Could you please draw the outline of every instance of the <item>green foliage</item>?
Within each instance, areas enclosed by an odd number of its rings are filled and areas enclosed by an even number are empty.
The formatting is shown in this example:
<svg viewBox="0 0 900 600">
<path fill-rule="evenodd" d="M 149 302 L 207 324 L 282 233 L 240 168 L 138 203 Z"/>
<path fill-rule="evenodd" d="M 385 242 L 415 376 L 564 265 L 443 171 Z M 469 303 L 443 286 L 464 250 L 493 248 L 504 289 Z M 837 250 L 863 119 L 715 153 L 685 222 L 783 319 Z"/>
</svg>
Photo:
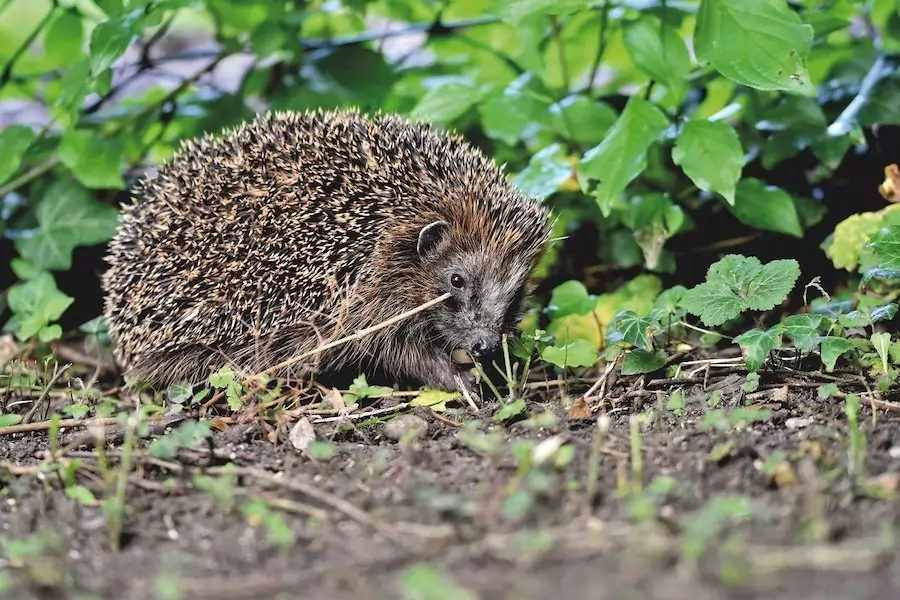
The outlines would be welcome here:
<svg viewBox="0 0 900 600">
<path fill-rule="evenodd" d="M 28 7 L 26 0 L 0 4 L 0 102 L 25 100 L 45 109 L 46 119 L 13 124 L 0 131 L 0 232 L 16 251 L 11 263 L 16 279 L 0 288 L 1 321 L 21 340 L 50 341 L 63 333 L 56 323 L 74 300 L 57 289 L 53 274 L 72 269 L 75 250 L 105 243 L 115 232 L 117 207 L 142 169 L 168 159 L 182 141 L 250 118 L 252 105 L 287 111 L 348 106 L 407 114 L 462 133 L 505 167 L 514 186 L 548 205 L 559 219 L 553 235 L 561 238 L 595 227 L 598 241 L 574 262 L 644 272 L 612 291 L 562 271 L 572 262 L 555 247 L 538 272 L 561 277 L 548 302 L 532 310 L 526 338 L 513 345 L 513 354 L 525 361 L 536 355 L 558 368 L 595 366 L 602 349 L 608 358 L 622 357 L 623 374 L 649 373 L 667 366 L 670 341 L 682 339 L 696 316 L 705 327 L 724 327 L 739 346 L 750 371 L 762 369 L 771 353 L 787 343 L 804 353 L 818 353 L 829 371 L 843 358 L 886 374 L 895 370 L 895 341 L 870 328 L 897 315 L 891 286 L 900 280 L 900 213 L 892 207 L 848 217 L 828 239 L 810 239 L 841 269 L 882 293 L 878 301 L 854 290 L 841 314 L 807 312 L 746 331 L 746 312 L 770 310 L 783 303 L 799 279 L 799 264 L 790 257 L 764 264 L 752 257 L 728 255 L 711 266 L 704 282 L 689 290 L 679 284 L 663 292 L 658 274 L 674 274 L 695 255 L 671 252 L 673 238 L 701 248 L 722 241 L 712 220 L 777 242 L 781 236 L 809 240 L 810 229 L 832 206 L 855 198 L 833 196 L 827 204 L 799 195 L 803 185 L 775 187 L 788 160 L 805 150 L 818 164 L 803 173 L 810 188 L 839 168 L 850 149 L 864 145 L 863 127 L 900 123 L 900 76 L 892 68 L 897 12 L 891 3 L 722 0 L 655 2 L 560 0 L 414 1 L 306 3 L 165 0 L 153 2 L 110 0 Z M 155 68 L 172 66 L 175 74 L 191 59 L 217 69 L 239 55 L 252 55 L 248 70 L 225 73 L 234 85 L 210 85 L 203 71 L 172 83 Z M 402 50 L 366 27 L 377 19 L 422 35 L 421 46 Z M 210 379 L 235 409 L 247 392 L 229 368 Z M 344 398 L 349 404 L 391 392 L 358 378 Z M 169 52 L 159 40 L 170 31 L 202 47 Z M 851 29 L 861 21 L 884 34 L 882 47 Z M 444 410 L 446 399 L 425 394 L 415 400 Z M 203 400 L 182 389 L 181 404 Z M 9 25 L 4 17 L 13 13 L 24 22 Z"/>
<path fill-rule="evenodd" d="M 724 257 L 709 268 L 705 282 L 689 290 L 682 300 L 687 311 L 700 317 L 706 326 L 720 325 L 748 310 L 770 310 L 785 300 L 800 275 L 798 262 L 790 259 L 778 260 L 762 265 L 757 258 L 731 254 Z"/>
</svg>

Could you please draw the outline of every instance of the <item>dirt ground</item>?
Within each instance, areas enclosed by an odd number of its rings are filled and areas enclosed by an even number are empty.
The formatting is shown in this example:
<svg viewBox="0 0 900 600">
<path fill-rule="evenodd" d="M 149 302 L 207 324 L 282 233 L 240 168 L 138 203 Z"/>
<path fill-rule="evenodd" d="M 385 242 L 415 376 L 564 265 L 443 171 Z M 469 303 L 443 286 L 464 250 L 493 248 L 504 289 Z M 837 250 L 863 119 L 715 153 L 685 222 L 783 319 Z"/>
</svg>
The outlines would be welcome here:
<svg viewBox="0 0 900 600">
<path fill-rule="evenodd" d="M 496 401 L 476 413 L 465 406 L 437 413 L 423 406 L 399 411 L 420 416 L 429 426 L 424 438 L 393 440 L 384 435 L 395 406 L 409 398 L 381 398 L 342 418 L 307 415 L 319 440 L 331 442 L 332 456 L 299 452 L 284 433 L 273 445 L 256 419 L 221 426 L 210 440 L 161 460 L 141 441 L 130 459 L 120 551 L 111 550 L 107 513 L 67 490 L 58 474 L 41 468 L 50 442 L 47 431 L 0 434 L 0 534 L 3 540 L 0 576 L 8 598 L 208 598 L 217 600 L 263 598 L 575 599 L 580 598 L 891 598 L 900 584 L 895 493 L 900 475 L 900 406 L 882 394 L 875 416 L 857 375 L 765 373 L 755 391 L 741 391 L 747 377 L 740 369 L 726 368 L 674 379 L 609 376 L 603 399 L 587 398 L 600 410 L 587 418 L 579 398 L 603 371 L 557 385 L 531 387 L 519 421 L 495 422 Z M 74 482 L 103 498 L 102 460 L 115 471 L 122 458 L 122 438 L 113 426 L 103 434 L 114 442 L 101 455 L 83 426 L 59 434 L 60 462 L 79 460 Z M 863 392 L 858 424 L 866 445 L 852 444 L 842 396 L 820 397 L 819 388 L 832 378 L 843 392 Z M 593 502 L 588 501 L 591 472 L 597 473 Z M 7 389 L 5 402 L 12 404 L 16 391 Z M 598 431 L 600 413 L 610 420 Z M 159 427 L 150 438 L 165 436 Z"/>
</svg>

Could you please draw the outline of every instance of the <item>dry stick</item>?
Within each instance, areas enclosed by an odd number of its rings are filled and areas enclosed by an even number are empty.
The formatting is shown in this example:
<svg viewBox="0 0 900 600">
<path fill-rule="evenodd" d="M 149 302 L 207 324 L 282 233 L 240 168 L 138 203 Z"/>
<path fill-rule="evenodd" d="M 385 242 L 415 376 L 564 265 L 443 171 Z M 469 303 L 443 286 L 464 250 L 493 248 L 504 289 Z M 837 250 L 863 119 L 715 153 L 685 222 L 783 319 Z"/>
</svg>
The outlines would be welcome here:
<svg viewBox="0 0 900 600">
<path fill-rule="evenodd" d="M 52 421 L 43 421 L 34 423 L 20 424 L 0 428 L 0 436 L 18 433 L 31 432 L 49 430 L 52 425 Z M 65 419 L 58 421 L 59 429 L 89 426 L 93 424 L 104 425 L 113 425 L 117 423 L 118 419 L 114 417 L 94 419 Z"/>
<path fill-rule="evenodd" d="M 347 336 L 320 346 L 304 353 L 286 360 L 248 378 L 248 380 L 258 377 L 264 374 L 270 374 L 285 368 L 300 361 L 345 343 L 357 340 L 367 335 L 395 324 L 450 298 L 452 294 L 448 292 L 414 308 L 384 321 L 376 325 L 365 328 Z"/>
<path fill-rule="evenodd" d="M 600 377 L 583 395 L 583 397 L 588 398 L 592 394 L 599 388 L 603 386 L 619 359 L 616 360 L 608 364 L 604 372 Z"/>
</svg>

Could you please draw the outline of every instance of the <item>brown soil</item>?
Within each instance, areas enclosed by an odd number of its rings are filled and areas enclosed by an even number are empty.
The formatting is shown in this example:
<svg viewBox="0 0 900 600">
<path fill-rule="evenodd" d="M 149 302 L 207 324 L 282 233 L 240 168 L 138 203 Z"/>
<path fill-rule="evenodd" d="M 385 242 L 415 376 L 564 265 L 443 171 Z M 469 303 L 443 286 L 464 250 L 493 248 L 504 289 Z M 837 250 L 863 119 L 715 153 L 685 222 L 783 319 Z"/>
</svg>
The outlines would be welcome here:
<svg viewBox="0 0 900 600">
<path fill-rule="evenodd" d="M 392 442 L 383 435 L 384 424 L 350 420 L 315 425 L 318 439 L 330 440 L 338 452 L 330 458 L 311 459 L 286 441 L 267 442 L 257 422 L 238 424 L 214 434 L 211 445 L 180 451 L 175 460 L 154 459 L 141 442 L 126 490 L 127 511 L 119 552 L 110 549 L 109 523 L 103 510 L 69 498 L 56 473 L 37 473 L 49 444 L 46 432 L 0 435 L 0 515 L 7 598 L 522 598 L 889 598 L 900 583 L 897 547 L 891 536 L 899 513 L 894 498 L 900 467 L 899 405 L 885 403 L 874 418 L 865 405 L 859 416 L 866 437 L 865 474 L 855 478 L 848 473 L 848 438 L 842 398 L 818 399 L 816 380 L 766 376 L 755 396 L 740 392 L 743 374 L 728 374 L 700 383 L 626 378 L 610 381 L 605 408 L 612 424 L 602 444 L 596 499 L 589 507 L 585 488 L 598 426 L 596 419 L 570 420 L 560 389 L 532 390 L 526 414 L 554 413 L 557 423 L 539 427 L 490 421 L 496 403 L 475 414 L 463 408 L 437 417 L 428 409 L 415 409 L 430 425 L 425 437 L 411 443 Z M 635 414 L 649 415 L 640 427 L 644 490 L 661 474 L 675 482 L 642 517 L 632 512 L 638 495 L 623 493 L 632 477 L 630 419 Z M 97 453 L 82 427 L 60 434 L 67 459 L 82 461 L 77 482 L 104 498 Z M 548 439 L 561 434 L 575 452 L 569 464 L 517 468 L 515 443 Z M 772 411 L 768 419 L 719 431 L 701 427 L 711 390 L 723 390 L 718 410 L 745 406 Z M 475 421 L 503 436 L 495 452 L 475 452 L 462 431 L 445 420 Z M 454 583 L 471 596 L 443 584 L 420 584 L 410 570 L 424 564 Z M 198 474 L 222 480 L 230 463 L 236 467 L 233 483 L 214 493 L 197 483 Z M 270 537 L 265 518 L 280 519 L 294 539 L 280 545 Z M 666 408 L 671 391 L 684 389 L 687 408 L 684 419 Z M 252 498 L 265 500 L 271 508 L 260 518 L 241 509 Z M 747 501 L 747 511 L 715 522 L 716 511 Z M 113 433 L 107 458 L 116 472 L 122 440 Z M 568 385 L 569 397 L 576 398 L 590 383 Z M 765 466 L 776 463 L 777 451 L 784 454 L 781 469 Z M 732 445 L 724 457 L 714 456 L 725 442 Z M 35 546 L 31 556 L 20 548 L 25 541 Z M 381 399 L 376 408 L 397 400 Z"/>
</svg>

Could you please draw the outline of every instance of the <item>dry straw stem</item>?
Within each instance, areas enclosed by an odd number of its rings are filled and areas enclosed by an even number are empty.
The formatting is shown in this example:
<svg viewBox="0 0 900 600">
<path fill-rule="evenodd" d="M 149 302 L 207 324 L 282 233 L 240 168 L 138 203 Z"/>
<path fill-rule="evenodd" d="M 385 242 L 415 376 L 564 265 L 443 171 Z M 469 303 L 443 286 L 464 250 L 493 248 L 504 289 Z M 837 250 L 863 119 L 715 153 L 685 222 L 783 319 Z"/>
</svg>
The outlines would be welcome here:
<svg viewBox="0 0 900 600">
<path fill-rule="evenodd" d="M 453 295 L 449 292 L 375 325 L 365 328 L 347 336 L 319 346 L 309 351 L 281 362 L 267 369 L 248 378 L 245 382 L 246 383 L 265 374 L 271 374 L 301 361 L 338 346 L 349 342 L 358 340 L 370 334 L 395 324 L 450 298 Z"/>
</svg>

